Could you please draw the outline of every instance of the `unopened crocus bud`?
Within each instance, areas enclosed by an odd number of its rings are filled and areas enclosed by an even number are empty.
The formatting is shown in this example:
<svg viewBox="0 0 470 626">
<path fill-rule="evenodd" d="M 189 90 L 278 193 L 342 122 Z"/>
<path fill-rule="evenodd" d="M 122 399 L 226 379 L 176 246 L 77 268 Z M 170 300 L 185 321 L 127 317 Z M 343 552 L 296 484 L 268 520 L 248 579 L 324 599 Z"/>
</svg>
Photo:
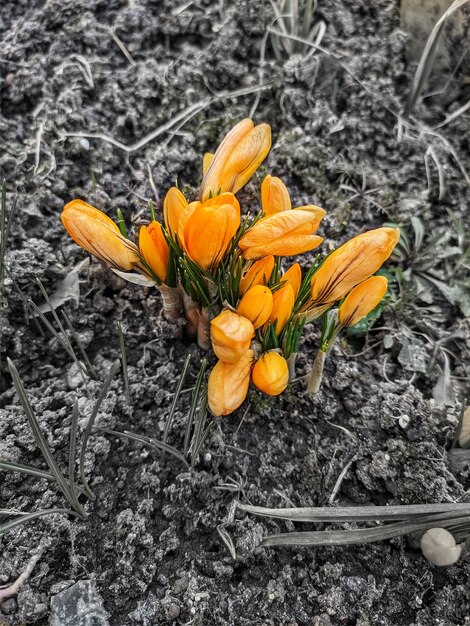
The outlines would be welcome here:
<svg viewBox="0 0 470 626">
<path fill-rule="evenodd" d="M 254 358 L 254 351 L 248 350 L 239 360 L 232 364 L 221 361 L 217 363 L 211 372 L 208 382 L 208 402 L 210 410 L 215 416 L 222 416 L 230 414 L 238 408 L 244 401 L 248 392 L 250 380 L 250 374 Z"/>
<path fill-rule="evenodd" d="M 295 298 L 298 295 L 300 288 L 302 280 L 302 275 L 301 268 L 299 263 L 295 263 L 281 276 L 280 283 L 287 283 L 291 285 L 294 292 Z"/>
<path fill-rule="evenodd" d="M 242 296 L 252 287 L 256 285 L 266 285 L 270 278 L 274 268 L 275 262 L 273 255 L 269 255 L 253 263 L 243 278 L 240 285 L 240 293 Z"/>
<path fill-rule="evenodd" d="M 287 360 L 275 351 L 270 351 L 264 353 L 256 362 L 252 371 L 252 379 L 254 384 L 258 389 L 267 394 L 272 396 L 276 396 L 280 394 L 286 389 L 289 378 L 289 372 Z"/>
<path fill-rule="evenodd" d="M 268 175 L 264 179 L 261 186 L 261 203 L 263 212 L 268 216 L 273 214 L 291 209 L 291 203 L 289 193 L 284 183 L 279 178 Z"/>
<path fill-rule="evenodd" d="M 139 262 L 138 248 L 130 241 L 123 237 L 117 225 L 106 215 L 101 211 L 81 200 L 75 199 L 67 204 L 64 208 L 61 217 L 63 225 L 72 239 L 80 246 L 88 252 L 117 269 L 127 271 L 131 269 Z"/>
<path fill-rule="evenodd" d="M 307 206 L 273 214 L 260 220 L 242 236 L 239 242 L 239 246 L 245 259 L 256 259 L 271 254 L 277 256 L 293 256 L 314 249 L 323 241 L 322 237 L 314 235 L 325 213 L 324 209 L 314 206 Z"/>
<path fill-rule="evenodd" d="M 147 226 L 141 226 L 139 233 L 139 248 L 145 262 L 160 281 L 164 283 L 167 276 L 169 249 L 168 244 L 163 233 L 161 224 L 157 221 L 153 221 Z"/>
<path fill-rule="evenodd" d="M 245 185 L 264 160 L 271 146 L 271 133 L 270 126 L 266 124 L 261 124 L 255 127 L 252 119 L 244 119 L 235 126 L 226 136 L 219 146 L 204 176 L 200 190 L 200 198 L 202 202 L 212 195 L 228 191 L 235 193 Z"/>
<path fill-rule="evenodd" d="M 176 187 L 171 187 L 164 198 L 163 207 L 164 220 L 167 231 L 173 237 L 178 231 L 179 220 L 182 214 L 188 205 L 188 203 L 182 192 Z"/>
<path fill-rule="evenodd" d="M 256 285 L 248 290 L 241 300 L 237 308 L 237 313 L 242 316 L 250 320 L 255 329 L 261 327 L 269 318 L 271 314 L 273 306 L 273 296 L 271 291 L 268 287 L 261 285 Z"/>
<path fill-rule="evenodd" d="M 273 293 L 273 308 L 270 316 L 270 320 L 275 326 L 276 334 L 279 335 L 292 314 L 295 302 L 295 296 L 291 284 L 287 284 Z"/>
<path fill-rule="evenodd" d="M 368 231 L 350 240 L 329 255 L 314 275 L 311 284 L 311 301 L 317 305 L 332 303 L 339 300 L 355 286 L 368 278 L 378 270 L 391 254 L 399 240 L 400 232 L 398 228 L 383 227 L 378 229 Z"/>
<path fill-rule="evenodd" d="M 221 361 L 229 363 L 234 363 L 238 360 L 246 353 L 250 346 L 251 340 L 254 336 L 254 328 L 252 323 L 246 318 L 229 310 L 225 310 L 212 320 L 210 325 L 211 331 L 211 338 L 213 350 L 216 355 Z"/>
<path fill-rule="evenodd" d="M 387 290 L 388 282 L 386 278 L 382 276 L 372 276 L 353 288 L 338 308 L 338 317 L 339 323 L 343 326 L 352 326 L 356 324 L 370 313 L 378 304 L 381 301 Z"/>
<path fill-rule="evenodd" d="M 202 203 L 194 202 L 188 205 L 180 216 L 178 226 L 178 238 L 181 246 L 192 260 L 204 270 L 212 270 L 218 267 L 228 249 L 228 248 L 240 225 L 240 207 L 238 201 L 232 193 L 223 193 Z"/>
<path fill-rule="evenodd" d="M 424 556 L 432 563 L 438 566 L 450 566 L 457 562 L 460 557 L 462 550 L 462 545 L 456 545 L 455 539 L 450 532 L 443 528 L 431 528 L 425 532 L 421 538 L 420 546 Z"/>
</svg>

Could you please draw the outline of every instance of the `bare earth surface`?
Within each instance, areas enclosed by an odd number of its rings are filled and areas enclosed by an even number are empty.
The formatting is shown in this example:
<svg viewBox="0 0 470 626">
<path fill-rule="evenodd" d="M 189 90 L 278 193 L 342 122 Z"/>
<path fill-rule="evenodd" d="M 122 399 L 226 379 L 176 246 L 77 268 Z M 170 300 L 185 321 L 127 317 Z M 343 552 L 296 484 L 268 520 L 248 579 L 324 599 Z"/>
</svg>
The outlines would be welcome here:
<svg viewBox="0 0 470 626">
<path fill-rule="evenodd" d="M 98 500 L 86 505 L 86 521 L 52 515 L 7 532 L 0 540 L 0 585 L 14 581 L 38 548 L 42 556 L 17 596 L 0 604 L 0 624 L 83 624 L 74 613 L 62 618 L 62 591 L 80 581 L 91 581 L 113 626 L 170 624 L 219 625 L 313 625 L 456 626 L 470 623 L 469 557 L 444 570 L 427 563 L 413 540 L 402 539 L 356 547 L 259 549 L 263 536 L 292 529 L 290 524 L 238 514 L 227 528 L 238 555 L 234 561 L 216 530 L 226 520 L 232 499 L 270 507 L 327 505 L 342 469 L 352 461 L 334 501 L 339 505 L 467 501 L 469 462 L 451 466 L 446 446 L 453 437 L 459 409 L 432 400 L 444 361 L 432 343 L 414 331 L 408 343 L 400 337 L 400 324 L 418 327 L 435 341 L 449 338 L 451 381 L 456 396 L 462 397 L 470 342 L 464 319 L 467 304 L 457 291 L 445 294 L 466 271 L 455 249 L 462 245 L 455 224 L 468 224 L 469 191 L 457 159 L 469 165 L 468 114 L 441 129 L 450 144 L 433 135 L 409 131 L 398 137 L 397 113 L 405 103 L 415 66 L 405 61 L 407 37 L 400 29 L 398 4 L 389 0 L 320 2 L 316 17 L 327 25 L 322 52 L 275 60 L 265 34 L 274 18 L 270 2 L 196 2 L 93 0 L 3 0 L 1 14 L 1 176 L 7 179 L 8 201 L 18 192 L 18 206 L 5 262 L 20 288 L 39 305 L 45 301 L 33 279 L 40 278 L 51 295 L 86 254 L 68 239 L 58 218 L 64 203 L 77 196 L 114 215 L 119 206 L 129 223 L 147 216 L 149 198 L 160 212 L 162 195 L 175 180 L 191 194 L 199 184 L 203 151 L 211 150 L 237 120 L 248 115 L 272 125 L 274 142 L 269 158 L 239 197 L 243 207 L 257 211 L 259 183 L 268 171 L 286 180 L 295 206 L 312 202 L 326 209 L 323 252 L 358 233 L 388 221 L 399 222 L 414 240 L 410 217 L 421 219 L 434 273 L 445 285 L 387 309 L 371 334 L 347 337 L 331 352 L 321 393 L 311 400 L 300 381 L 277 400 L 251 391 L 246 406 L 214 426 L 194 471 L 185 470 L 177 460 L 142 445 L 100 433 L 92 434 L 85 469 Z M 188 380 L 193 382 L 203 354 L 162 319 L 159 293 L 122 282 L 94 262 L 71 281 L 76 296 L 64 304 L 99 376 L 84 383 L 70 357 L 46 329 L 42 336 L 7 278 L 7 301 L 0 312 L 2 364 L 7 356 L 14 360 L 46 436 L 64 471 L 68 462 L 68 441 L 73 402 L 78 398 L 82 430 L 110 367 L 120 353 L 116 325 L 120 320 L 125 330 L 132 405 L 127 403 L 121 376 L 117 375 L 98 416 L 99 425 L 161 438 L 184 357 L 194 354 Z M 45 469 L 8 373 L 3 369 L 0 392 L 0 457 Z M 55 484 L 13 472 L 0 473 L 0 508 L 11 513 L 65 506 Z M 469 101 L 468 63 L 461 66 L 445 91 L 418 106 L 417 118 L 431 127 Z M 297 365 L 299 377 L 307 371 L 318 341 L 318 326 L 311 326 L 302 341 Z M 440 90 L 462 52 L 464 39 L 454 41 L 441 74 L 433 76 L 429 88 Z M 176 414 L 168 442 L 181 448 L 189 400 L 187 394 Z M 455 251 L 444 259 L 441 243 Z M 444 180 L 440 189 L 435 157 Z M 260 56 L 265 48 L 265 63 L 260 73 Z"/>
</svg>

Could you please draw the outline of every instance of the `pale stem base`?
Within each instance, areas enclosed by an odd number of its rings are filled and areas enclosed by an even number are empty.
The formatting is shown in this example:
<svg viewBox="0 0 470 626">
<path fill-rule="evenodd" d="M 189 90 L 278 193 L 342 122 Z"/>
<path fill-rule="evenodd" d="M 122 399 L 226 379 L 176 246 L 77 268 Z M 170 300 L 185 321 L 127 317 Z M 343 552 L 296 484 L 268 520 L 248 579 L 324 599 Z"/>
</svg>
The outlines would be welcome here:
<svg viewBox="0 0 470 626">
<path fill-rule="evenodd" d="M 181 292 L 179 287 L 172 287 L 162 284 L 158 288 L 162 296 L 163 310 L 163 316 L 170 321 L 175 321 L 181 318 Z"/>
<path fill-rule="evenodd" d="M 295 352 L 288 357 L 287 361 L 288 365 L 289 377 L 289 381 L 292 381 L 295 377 L 295 371 L 296 359 L 297 353 Z"/>
<path fill-rule="evenodd" d="M 307 384 L 307 393 L 315 394 L 319 392 L 321 385 L 325 361 L 327 353 L 319 350 L 317 354 L 311 370 L 306 378 Z"/>
<path fill-rule="evenodd" d="M 209 308 L 202 308 L 199 313 L 199 321 L 197 329 L 197 338 L 198 344 L 201 349 L 207 350 L 211 347 L 210 336 L 210 328 L 211 314 Z"/>
</svg>

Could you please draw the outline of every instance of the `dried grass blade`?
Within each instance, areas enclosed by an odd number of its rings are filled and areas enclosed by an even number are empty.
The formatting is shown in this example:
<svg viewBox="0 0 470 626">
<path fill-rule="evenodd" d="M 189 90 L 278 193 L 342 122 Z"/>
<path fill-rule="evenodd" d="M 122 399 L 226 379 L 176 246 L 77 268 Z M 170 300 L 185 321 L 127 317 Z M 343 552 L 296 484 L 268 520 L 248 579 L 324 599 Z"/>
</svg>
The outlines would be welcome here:
<svg viewBox="0 0 470 626">
<path fill-rule="evenodd" d="M 281 546 L 290 545 L 315 546 L 338 545 L 356 545 L 387 540 L 416 532 L 420 532 L 435 527 L 451 527 L 459 523 L 459 518 L 448 518 L 437 516 L 427 521 L 401 522 L 374 528 L 354 530 L 326 531 L 308 531 L 279 534 L 268 536 L 263 541 L 263 546 Z"/>
<path fill-rule="evenodd" d="M 80 476 L 82 484 L 89 498 L 93 500 L 96 499 L 86 479 L 84 471 L 84 466 L 86 450 L 89 438 L 93 428 L 98 412 L 107 393 L 110 385 L 120 366 L 120 362 L 117 360 L 113 365 L 101 389 L 92 411 L 90 418 L 83 434 L 81 447 L 79 464 L 80 466 Z"/>
<path fill-rule="evenodd" d="M 24 515 L 4 523 L 0 525 L 0 536 L 16 527 L 33 520 L 46 515 L 59 514 L 64 514 L 68 515 L 77 516 L 77 513 L 72 510 L 68 509 L 60 508 L 52 509 L 43 510 L 28 514 Z"/>
<path fill-rule="evenodd" d="M 203 381 L 206 368 L 207 364 L 207 360 L 203 359 L 199 370 L 194 389 L 192 394 L 192 398 L 190 410 L 188 417 L 185 434 L 184 441 L 184 455 L 186 456 L 189 450 L 190 438 L 192 428 L 198 404 L 200 397 L 201 386 Z"/>
<path fill-rule="evenodd" d="M 372 521 L 391 521 L 415 519 L 437 514 L 450 514 L 454 516 L 462 515 L 463 516 L 470 515 L 470 503 L 452 503 L 408 505 L 341 507 L 304 507 L 279 509 L 254 506 L 237 502 L 237 509 L 256 515 L 289 520 L 295 522 L 349 522 Z"/>
<path fill-rule="evenodd" d="M 39 424 L 30 404 L 21 380 L 14 363 L 7 357 L 9 368 L 15 387 L 17 393 L 26 415 L 36 441 L 43 455 L 45 460 L 53 475 L 60 489 L 67 500 L 73 508 L 76 506 L 70 490 L 70 487 L 60 469 L 39 426 Z M 78 511 L 79 515 L 82 514 Z"/>
<path fill-rule="evenodd" d="M 182 388 L 185 381 L 191 358 L 191 354 L 188 354 L 185 360 L 180 378 L 178 382 L 177 387 L 170 410 L 165 427 L 162 442 L 166 443 L 170 429 L 172 424 L 177 403 L 181 394 Z"/>
<path fill-rule="evenodd" d="M 404 120 L 408 119 L 425 84 L 432 70 L 440 39 L 447 19 L 451 17 L 453 13 L 463 7 L 470 0 L 455 0 L 440 18 L 434 26 L 427 40 L 415 73 L 407 102 L 403 114 Z"/>
<path fill-rule="evenodd" d="M 78 402 L 76 398 L 75 400 L 72 413 L 70 433 L 69 454 L 69 487 L 71 496 L 74 503 L 74 509 L 81 514 L 84 518 L 86 514 L 78 500 L 75 482 L 75 464 L 76 442 L 77 431 L 79 414 L 78 409 Z"/>
<path fill-rule="evenodd" d="M 148 437 L 135 434 L 128 431 L 124 431 L 122 432 L 103 427 L 96 427 L 101 431 L 105 433 L 119 437 L 127 438 L 159 449 L 162 451 L 170 453 L 187 467 L 189 467 L 189 465 L 181 452 L 172 446 L 161 441 Z"/>
</svg>

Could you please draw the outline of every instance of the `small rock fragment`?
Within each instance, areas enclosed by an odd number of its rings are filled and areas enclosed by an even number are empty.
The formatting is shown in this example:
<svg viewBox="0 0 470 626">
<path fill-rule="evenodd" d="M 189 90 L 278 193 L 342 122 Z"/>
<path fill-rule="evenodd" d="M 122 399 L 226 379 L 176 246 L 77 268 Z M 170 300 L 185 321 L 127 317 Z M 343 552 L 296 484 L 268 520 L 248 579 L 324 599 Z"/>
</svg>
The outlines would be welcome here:
<svg viewBox="0 0 470 626">
<path fill-rule="evenodd" d="M 51 602 L 51 611 L 50 626 L 109 626 L 108 616 L 103 606 L 103 601 L 96 588 L 93 582 L 89 580 L 83 580 L 52 597 Z"/>
</svg>

